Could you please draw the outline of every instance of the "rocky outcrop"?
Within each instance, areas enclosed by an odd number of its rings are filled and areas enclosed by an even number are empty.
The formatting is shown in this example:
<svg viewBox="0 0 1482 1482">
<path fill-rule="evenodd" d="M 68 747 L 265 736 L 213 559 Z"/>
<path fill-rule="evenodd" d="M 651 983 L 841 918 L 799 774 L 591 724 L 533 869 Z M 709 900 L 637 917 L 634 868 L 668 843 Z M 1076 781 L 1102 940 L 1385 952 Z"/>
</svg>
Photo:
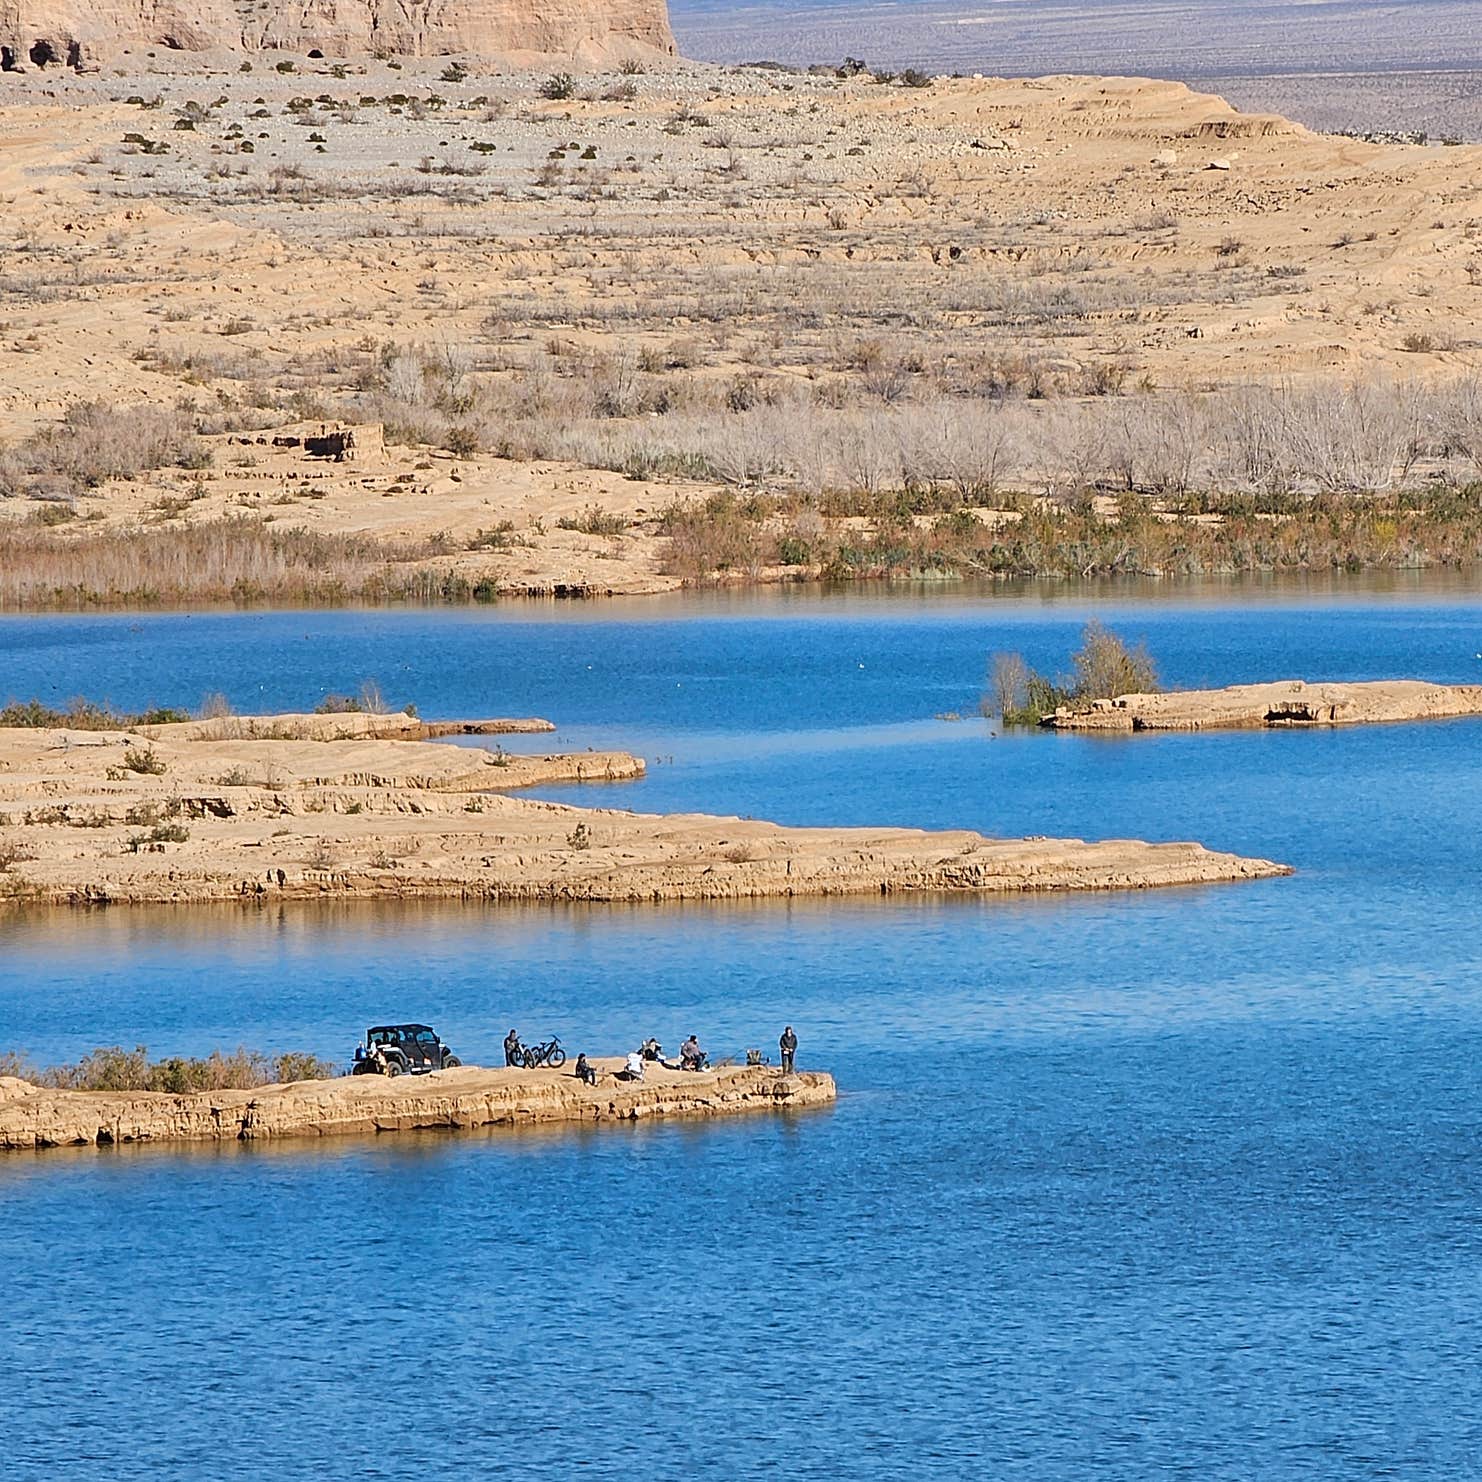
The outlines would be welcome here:
<svg viewBox="0 0 1482 1482">
<path fill-rule="evenodd" d="M 620 751 L 541 756 L 370 735 L 316 739 L 264 739 L 297 732 L 301 717 L 233 718 L 126 732 L 0 728 L 0 901 L 87 905 L 366 898 L 449 898 L 476 901 L 644 902 L 920 892 L 1005 893 L 1148 888 L 1263 878 L 1289 872 L 1277 863 L 1209 851 L 1199 844 L 1047 839 L 1000 840 L 967 831 L 931 832 L 901 828 L 798 828 L 702 814 L 660 816 L 512 798 L 508 790 L 535 785 L 614 782 L 642 777 L 643 761 Z"/>
<path fill-rule="evenodd" d="M 1217 689 L 1128 694 L 1082 706 L 1061 707 L 1040 722 L 1049 729 L 1084 731 L 1156 731 L 1354 725 L 1482 715 L 1482 686 L 1451 686 L 1411 680 L 1310 684 L 1298 679 Z"/>
<path fill-rule="evenodd" d="M 625 1083 L 613 1076 L 621 1061 L 598 1061 L 599 1084 L 589 1087 L 567 1072 L 467 1067 L 416 1077 L 359 1076 L 242 1090 L 175 1094 L 160 1092 L 87 1092 L 50 1089 L 0 1076 L 0 1151 L 147 1143 L 228 1142 L 558 1123 L 596 1123 L 662 1117 L 705 1117 L 822 1106 L 837 1098 L 833 1077 L 821 1072 L 784 1073 L 773 1067 L 739 1067 L 692 1073 L 651 1066 L 643 1083 Z"/>
<path fill-rule="evenodd" d="M 333 0 L 312 4 L 296 0 L 270 0 L 263 6 L 235 0 L 0 0 L 0 65 L 8 69 L 30 65 L 96 66 L 130 45 L 150 45 L 186 51 L 278 51 L 334 57 L 372 54 L 494 56 L 516 60 L 561 59 L 584 66 L 626 58 L 675 54 L 664 0 L 483 0 L 450 0 L 444 5 L 402 5 L 390 0 Z"/>
</svg>

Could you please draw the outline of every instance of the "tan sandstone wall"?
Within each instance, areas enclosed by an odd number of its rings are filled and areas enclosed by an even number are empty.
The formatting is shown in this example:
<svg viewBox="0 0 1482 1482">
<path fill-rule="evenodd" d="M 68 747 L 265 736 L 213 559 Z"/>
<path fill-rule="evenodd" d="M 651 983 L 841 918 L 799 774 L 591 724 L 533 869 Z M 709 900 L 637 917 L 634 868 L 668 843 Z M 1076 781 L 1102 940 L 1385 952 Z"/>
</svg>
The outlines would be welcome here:
<svg viewBox="0 0 1482 1482">
<path fill-rule="evenodd" d="M 595 65 L 629 56 L 675 53 L 664 0 L 449 0 L 407 7 L 392 0 L 273 0 L 265 7 L 215 0 L 0 0 L 0 65 L 28 67 L 39 64 L 97 65 L 128 45 L 152 45 L 192 52 L 216 49 L 250 52 L 272 48 L 302 54 L 316 49 L 328 56 L 349 56 L 383 50 L 402 55 L 479 55 L 534 59 L 562 59 L 581 65 Z"/>
</svg>

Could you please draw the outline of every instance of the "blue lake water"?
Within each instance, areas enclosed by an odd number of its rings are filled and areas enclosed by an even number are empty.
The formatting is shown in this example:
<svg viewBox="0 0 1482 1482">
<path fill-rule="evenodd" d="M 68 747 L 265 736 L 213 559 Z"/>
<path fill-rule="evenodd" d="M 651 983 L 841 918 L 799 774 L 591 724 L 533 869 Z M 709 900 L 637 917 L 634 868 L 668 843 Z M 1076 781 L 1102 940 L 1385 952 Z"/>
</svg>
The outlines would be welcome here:
<svg viewBox="0 0 1482 1482">
<path fill-rule="evenodd" d="M 0 1161 L 0 1363 L 7 1394 L 6 1478 L 502 1476 L 1154 1478 L 1460 1477 L 1482 1473 L 1482 1086 L 1482 950 L 1477 929 L 1482 721 L 1331 732 L 1102 739 L 993 734 L 972 715 L 989 651 L 1012 647 L 1053 668 L 1090 611 L 1152 647 L 1170 684 L 1413 675 L 1482 682 L 1482 598 L 1403 591 L 1332 597 L 1222 595 L 1137 606 L 958 595 L 746 598 L 449 613 L 221 614 L 0 620 L 0 696 L 191 704 L 220 689 L 241 709 L 301 708 L 370 677 L 426 715 L 540 713 L 559 721 L 562 744 L 630 746 L 657 760 L 644 782 L 541 794 L 642 810 L 702 809 L 809 822 L 968 825 L 994 832 L 1196 839 L 1293 863 L 1294 878 L 1203 890 L 1023 901 L 900 900 L 638 910 L 397 907 L 0 916 L 0 1043 L 48 1061 L 121 1040 L 168 1054 L 238 1044 L 345 1055 L 366 1022 L 425 1017 L 467 1058 L 492 1057 L 508 1025 L 604 1051 L 694 1031 L 725 1054 L 798 1026 L 801 1063 L 832 1068 L 844 1094 L 832 1111 L 732 1123 L 176 1152 L 58 1153 Z"/>
</svg>

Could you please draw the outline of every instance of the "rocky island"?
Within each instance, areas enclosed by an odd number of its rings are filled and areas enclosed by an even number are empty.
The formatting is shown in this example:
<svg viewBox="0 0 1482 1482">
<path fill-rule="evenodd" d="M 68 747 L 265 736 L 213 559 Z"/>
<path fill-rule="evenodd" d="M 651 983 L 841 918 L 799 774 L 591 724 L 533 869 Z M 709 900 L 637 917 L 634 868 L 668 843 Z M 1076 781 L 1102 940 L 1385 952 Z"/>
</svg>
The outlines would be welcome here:
<svg viewBox="0 0 1482 1482">
<path fill-rule="evenodd" d="M 824 1072 L 785 1073 L 771 1066 L 748 1066 L 689 1072 L 651 1065 L 643 1082 L 627 1083 L 613 1078 L 621 1059 L 594 1060 L 601 1078 L 596 1086 L 585 1085 L 568 1071 L 465 1067 L 406 1077 L 350 1076 L 257 1088 L 188 1093 L 57 1090 L 0 1076 L 0 1151 L 171 1142 L 223 1142 L 560 1123 L 591 1123 L 663 1117 L 703 1117 L 826 1105 L 837 1098 L 834 1079 Z"/>
<path fill-rule="evenodd" d="M 581 808 L 507 795 L 523 786 L 631 780 L 643 776 L 643 760 L 617 750 L 536 756 L 421 739 L 456 732 L 539 728 L 537 721 L 424 722 L 404 716 L 239 716 L 108 730 L 23 726 L 0 728 L 0 901 L 84 905 L 416 897 L 495 901 L 637 902 L 913 892 L 995 893 L 1129 889 L 1255 879 L 1290 873 L 1284 864 L 1210 851 L 1198 843 L 990 838 L 975 832 L 879 828 L 791 828 L 761 821 L 696 814 L 659 816 L 612 808 Z"/>
<path fill-rule="evenodd" d="M 1062 706 L 1040 720 L 1046 728 L 1074 731 L 1160 731 L 1376 724 L 1482 715 L 1482 686 L 1454 686 L 1414 680 L 1395 680 L 1343 683 L 1308 683 L 1298 679 L 1261 684 L 1239 685 L 1218 689 L 1126 694 L 1081 705 Z"/>
</svg>

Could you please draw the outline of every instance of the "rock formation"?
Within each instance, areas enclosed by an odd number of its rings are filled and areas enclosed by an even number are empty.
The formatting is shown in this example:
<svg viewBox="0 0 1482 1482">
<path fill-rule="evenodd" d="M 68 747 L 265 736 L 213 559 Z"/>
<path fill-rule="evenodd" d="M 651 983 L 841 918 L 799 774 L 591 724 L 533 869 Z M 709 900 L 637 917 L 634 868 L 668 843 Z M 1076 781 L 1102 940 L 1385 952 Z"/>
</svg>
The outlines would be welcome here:
<svg viewBox="0 0 1482 1482">
<path fill-rule="evenodd" d="M 1339 683 L 1307 683 L 1298 679 L 1215 689 L 1129 694 L 1080 706 L 1061 707 L 1040 723 L 1057 730 L 1152 731 L 1350 725 L 1451 718 L 1482 715 L 1482 686 L 1453 686 L 1410 680 Z"/>
<path fill-rule="evenodd" d="M 0 69 L 61 64 L 80 68 L 95 66 L 130 46 L 151 46 L 186 51 L 275 51 L 335 57 L 373 54 L 498 56 L 518 61 L 563 60 L 579 65 L 596 65 L 629 57 L 673 56 L 675 48 L 663 0 L 459 0 L 437 6 L 393 4 L 388 0 L 329 0 L 321 5 L 274 0 L 264 6 L 211 0 L 0 0 Z"/>
<path fill-rule="evenodd" d="M 618 751 L 535 756 L 399 737 L 464 730 L 462 722 L 425 723 L 404 717 L 236 717 L 108 731 L 0 728 L 0 901 L 71 904 L 253 902 L 267 899 L 446 898 L 483 901 L 636 902 L 946 891 L 994 893 L 1130 889 L 1254 879 L 1290 873 L 1280 864 L 1210 851 L 1195 843 L 988 838 L 976 833 L 887 828 L 787 828 L 753 820 L 577 808 L 504 795 L 521 787 L 634 780 L 644 774 L 643 760 Z M 539 723 L 469 722 L 477 730 Z"/>
<path fill-rule="evenodd" d="M 145 1091 L 97 1092 L 48 1089 L 11 1077 L 0 1077 L 0 1151 L 160 1142 L 222 1142 L 565 1122 L 595 1122 L 676 1116 L 700 1117 L 824 1105 L 836 1099 L 834 1079 L 821 1071 L 786 1074 L 773 1067 L 735 1067 L 695 1073 L 650 1066 L 644 1082 L 624 1084 L 613 1075 L 621 1060 L 594 1061 L 602 1072 L 597 1086 L 585 1086 L 570 1071 L 460 1068 L 414 1077 L 353 1076 L 252 1089 L 177 1094 Z"/>
</svg>

